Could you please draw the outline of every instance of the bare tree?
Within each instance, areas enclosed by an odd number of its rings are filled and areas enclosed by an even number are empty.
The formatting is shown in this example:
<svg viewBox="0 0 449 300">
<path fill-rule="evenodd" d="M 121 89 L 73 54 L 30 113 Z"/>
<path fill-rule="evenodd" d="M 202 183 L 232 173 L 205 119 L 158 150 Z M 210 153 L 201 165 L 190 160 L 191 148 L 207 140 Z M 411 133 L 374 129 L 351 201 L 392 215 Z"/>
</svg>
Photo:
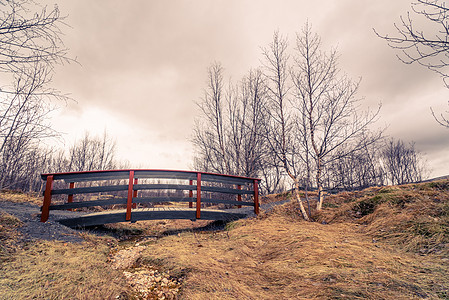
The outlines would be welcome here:
<svg viewBox="0 0 449 300">
<path fill-rule="evenodd" d="M 102 137 L 91 137 L 88 132 L 85 133 L 83 138 L 75 142 L 75 144 L 70 148 L 69 152 L 68 167 L 69 171 L 79 171 L 102 170 L 114 169 L 116 165 L 115 157 L 115 151 L 116 143 L 110 139 L 106 131 L 105 130 Z"/>
<path fill-rule="evenodd" d="M 290 103 L 290 96 L 291 84 L 288 67 L 289 62 L 288 47 L 288 42 L 286 38 L 281 36 L 278 32 L 274 32 L 273 41 L 263 52 L 265 60 L 265 73 L 267 78 L 268 96 L 267 112 L 270 116 L 269 121 L 265 123 L 267 136 L 265 136 L 271 152 L 281 164 L 288 177 L 293 181 L 294 187 L 295 198 L 298 203 L 302 215 L 305 220 L 310 220 L 309 216 L 305 209 L 303 202 L 300 196 L 300 187 L 304 169 L 304 160 L 299 151 L 299 145 L 303 137 L 295 131 L 294 123 Z"/>
<path fill-rule="evenodd" d="M 208 76 L 209 78 L 205 96 L 198 105 L 201 112 L 200 118 L 196 120 L 192 142 L 195 147 L 195 169 L 252 177 L 265 176 L 271 180 L 261 183 L 261 189 L 265 192 L 276 190 L 280 183 L 280 179 L 276 180 L 276 176 L 272 177 L 270 173 L 274 167 L 267 161 L 272 158 L 267 155 L 264 136 L 261 132 L 267 119 L 264 108 L 266 94 L 267 92 L 263 74 L 260 69 L 250 70 L 248 74 L 235 85 L 231 83 L 224 88 L 223 81 L 223 69 L 220 64 L 215 63 L 209 69 Z"/>
<path fill-rule="evenodd" d="M 400 50 L 398 57 L 401 61 L 407 64 L 417 63 L 439 74 L 443 79 L 445 85 L 449 88 L 447 67 L 449 66 L 449 9 L 444 1 L 434 0 L 417 0 L 412 6 L 412 17 L 409 11 L 405 17 L 401 16 L 399 24 L 394 24 L 397 32 L 396 36 L 382 35 L 375 31 L 378 36 L 386 40 L 392 48 Z M 443 113 L 437 114 L 431 108 L 432 114 L 437 122 L 443 126 L 449 128 L 449 120 Z"/>
<path fill-rule="evenodd" d="M 297 34 L 296 45 L 297 54 L 292 72 L 295 99 L 294 106 L 298 111 L 298 115 L 305 140 L 305 152 L 309 153 L 314 163 L 315 173 L 315 182 L 318 192 L 318 201 L 316 209 L 321 210 L 323 202 L 323 184 L 322 179 L 326 164 L 337 158 L 342 158 L 370 143 L 374 142 L 380 135 L 369 135 L 369 125 L 375 121 L 380 109 L 373 113 L 369 111 L 361 111 L 359 105 L 360 99 L 355 97 L 360 83 L 354 82 L 345 75 L 341 74 L 337 66 L 337 54 L 336 49 L 326 53 L 321 50 L 321 40 L 317 34 L 312 33 L 310 25 L 306 24 L 301 34 Z"/>
<path fill-rule="evenodd" d="M 56 63 L 68 62 L 67 54 L 67 50 L 63 45 L 61 38 L 62 33 L 60 27 L 63 23 L 63 19 L 57 6 L 50 10 L 46 7 L 42 7 L 30 0 L 9 0 L 0 2 L 1 9 L 0 22 L 0 70 L 10 73 L 20 73 L 25 66 L 33 68 L 35 63 L 45 63 L 50 66 Z"/>
<path fill-rule="evenodd" d="M 51 110 L 50 104 L 46 102 L 44 98 L 52 95 L 52 90 L 48 91 L 45 86 L 49 81 L 49 77 L 48 69 L 42 66 L 37 66 L 32 69 L 28 69 L 29 73 L 24 72 L 15 74 L 15 82 L 11 92 L 4 92 L 0 101 L 0 107 L 1 111 L 0 120 L 0 187 L 11 184 L 12 173 L 17 172 L 17 168 L 22 157 L 27 155 L 27 151 L 35 151 L 40 140 L 55 135 L 55 132 L 46 121 L 48 114 Z"/>
<path fill-rule="evenodd" d="M 209 70 L 209 78 L 205 96 L 199 105 L 202 114 L 195 127 L 193 140 L 196 150 L 195 164 L 198 169 L 250 176 L 259 175 L 268 178 L 266 191 L 275 190 L 268 185 L 282 186 L 284 178 L 289 178 L 294 187 L 294 198 L 298 203 L 300 211 L 305 220 L 310 220 L 310 208 L 307 190 L 312 188 L 312 181 L 318 190 L 317 210 L 322 209 L 324 179 L 333 162 L 345 159 L 352 164 L 351 158 L 359 158 L 355 155 L 368 148 L 380 138 L 381 133 L 372 133 L 368 126 L 375 121 L 380 109 L 374 112 L 360 110 L 360 99 L 356 98 L 358 84 L 341 74 L 337 66 L 337 54 L 334 50 L 327 54 L 321 50 L 321 41 L 317 35 L 312 33 L 307 23 L 301 35 L 297 35 L 296 56 L 292 63 L 288 50 L 288 41 L 277 32 L 274 33 L 273 42 L 264 50 L 263 71 L 253 70 L 237 85 L 230 84 L 227 90 L 223 84 L 223 68 L 215 63 Z M 306 203 L 300 196 L 300 191 L 304 187 L 306 191 Z M 368 174 L 359 184 L 368 184 Z M 304 204 L 308 203 L 308 213 Z M 373 157 L 369 162 L 374 164 Z"/>
<path fill-rule="evenodd" d="M 233 172 L 242 175 L 251 177 L 258 176 L 260 170 L 265 163 L 263 158 L 266 158 L 264 150 L 264 145 L 265 141 L 260 133 L 267 117 L 264 113 L 264 108 L 266 92 L 266 88 L 263 75 L 260 69 L 249 71 L 249 74 L 242 79 L 239 85 L 240 89 L 236 88 L 237 96 L 233 102 L 230 98 L 228 102 L 230 104 L 228 113 L 230 128 L 228 140 L 234 140 L 233 147 L 230 147 L 231 155 L 231 160 L 235 162 Z"/>
<path fill-rule="evenodd" d="M 35 158 L 40 140 L 54 135 L 55 133 L 47 122 L 48 113 L 51 109 L 51 99 L 67 99 L 54 89 L 49 88 L 53 72 L 53 65 L 70 61 L 66 55 L 66 51 L 60 38 L 61 34 L 60 29 L 63 20 L 56 6 L 51 11 L 38 5 L 34 1 L 22 0 L 13 0 L 9 1 L 0 1 L 0 72 L 4 83 L 0 87 L 0 187 L 13 186 L 25 159 Z"/>
<path fill-rule="evenodd" d="M 402 140 L 396 140 L 392 138 L 387 141 L 382 154 L 382 161 L 387 177 L 388 182 L 393 185 L 409 183 L 421 181 L 426 175 L 427 169 L 425 161 L 422 154 L 416 149 L 414 143 L 405 144 Z"/>
<path fill-rule="evenodd" d="M 204 97 L 198 105 L 202 113 L 201 118 L 196 120 L 194 131 L 193 143 L 201 157 L 195 157 L 195 166 L 199 169 L 207 171 L 212 171 L 222 173 L 230 173 L 230 168 L 225 146 L 224 110 L 225 108 L 223 90 L 223 67 L 218 63 L 211 65 L 208 71 L 208 82 Z"/>
<path fill-rule="evenodd" d="M 365 143 L 355 151 L 348 151 L 348 149 L 340 149 L 334 154 L 334 158 L 326 167 L 326 172 L 324 180 L 329 190 L 355 190 L 378 185 L 384 185 L 386 174 L 381 164 L 381 160 L 383 145 L 383 140 L 379 140 L 374 143 Z M 369 140 L 364 138 L 364 141 Z"/>
</svg>

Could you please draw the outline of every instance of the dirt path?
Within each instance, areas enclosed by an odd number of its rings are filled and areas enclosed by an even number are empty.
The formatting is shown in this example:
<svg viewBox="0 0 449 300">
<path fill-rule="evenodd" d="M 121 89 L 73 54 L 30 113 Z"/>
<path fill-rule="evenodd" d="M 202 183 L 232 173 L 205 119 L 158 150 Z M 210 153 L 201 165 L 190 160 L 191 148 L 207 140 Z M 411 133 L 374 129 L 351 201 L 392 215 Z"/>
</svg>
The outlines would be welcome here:
<svg viewBox="0 0 449 300">
<path fill-rule="evenodd" d="M 0 212 L 3 211 L 16 217 L 25 223 L 19 230 L 23 235 L 25 240 L 41 239 L 46 240 L 57 240 L 69 242 L 80 242 L 83 240 L 79 235 L 80 232 L 65 226 L 57 222 L 59 219 L 79 216 L 82 212 L 75 212 L 59 210 L 51 211 L 48 221 L 44 223 L 40 222 L 40 208 L 38 205 L 30 203 L 18 203 L 0 199 Z M 278 205 L 285 203 L 285 201 L 262 204 L 260 207 L 261 211 L 269 211 Z M 243 212 L 247 213 L 249 218 L 255 216 L 252 207 L 246 207 L 239 209 L 232 209 L 228 211 Z"/>
<path fill-rule="evenodd" d="M 60 211 L 52 211 L 48 221 L 44 223 L 40 222 L 40 206 L 30 203 L 16 203 L 8 201 L 0 200 L 0 212 L 3 211 L 16 217 L 24 223 L 24 225 L 18 229 L 22 233 L 25 240 L 34 240 L 39 239 L 51 241 L 52 240 L 58 240 L 68 242 L 80 242 L 83 240 L 78 231 L 66 227 L 57 222 L 58 219 L 69 217 L 80 212 Z"/>
</svg>

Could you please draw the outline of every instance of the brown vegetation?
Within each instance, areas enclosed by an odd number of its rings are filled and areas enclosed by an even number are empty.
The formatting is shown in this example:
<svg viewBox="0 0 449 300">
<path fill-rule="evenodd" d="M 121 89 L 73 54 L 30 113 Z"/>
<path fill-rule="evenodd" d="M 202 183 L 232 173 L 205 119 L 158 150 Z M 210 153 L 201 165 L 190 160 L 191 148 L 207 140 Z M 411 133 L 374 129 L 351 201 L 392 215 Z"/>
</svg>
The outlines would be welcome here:
<svg viewBox="0 0 449 300">
<path fill-rule="evenodd" d="M 434 182 L 377 188 L 371 188 L 360 192 L 350 193 L 342 193 L 331 198 L 328 205 L 333 208 L 316 217 L 320 221 L 330 223 L 351 222 L 363 225 L 363 232 L 375 238 L 399 247 L 404 250 L 412 252 L 429 253 L 448 256 L 449 252 L 449 180 Z"/>
<path fill-rule="evenodd" d="M 122 236 L 120 243 L 111 237 L 101 238 L 86 234 L 87 240 L 80 244 L 66 244 L 58 242 L 37 242 L 12 252 L 2 252 L 2 274 L 6 274 L 0 281 L 0 287 L 8 298 L 87 298 L 106 298 L 120 295 L 124 298 L 144 299 L 137 289 L 142 288 L 143 276 L 150 276 L 163 292 L 153 293 L 151 288 L 145 293 L 151 300 L 165 295 L 169 299 L 271 299 L 448 299 L 449 292 L 449 180 L 419 184 L 371 188 L 357 192 L 346 192 L 327 197 L 327 203 L 320 213 L 311 212 L 316 222 L 304 222 L 299 214 L 295 202 L 288 202 L 257 218 L 242 220 L 227 224 L 226 228 L 213 228 L 211 223 L 206 231 L 194 227 L 208 225 L 206 221 L 196 223 L 184 220 L 172 221 L 165 220 L 140 222 L 133 224 L 118 224 L 109 226 L 110 233 Z M 134 253 L 134 257 L 124 270 L 112 268 L 119 253 Z M 20 226 L 20 221 L 3 214 L 1 218 L 2 246 L 7 225 Z M 266 202 L 288 198 L 288 193 L 280 197 L 272 196 Z M 179 292 L 170 294 L 170 284 Z M 169 282 L 164 286 L 157 280 Z"/>
<path fill-rule="evenodd" d="M 128 292 L 124 291 L 126 287 L 126 282 L 119 272 L 110 268 L 107 260 L 110 249 L 106 240 L 101 241 L 96 237 L 79 244 L 65 243 L 57 241 L 52 242 L 46 241 L 40 241 L 24 244 L 16 244 L 15 250 L 7 252 L 2 251 L 0 268 L 2 275 L 0 282 L 1 295 L 0 299 L 119 299 L 121 295 L 127 298 Z M 3 217 L 1 226 L 5 226 Z"/>
<path fill-rule="evenodd" d="M 392 299 L 443 298 L 448 296 L 449 281 L 445 275 L 449 270 L 447 266 L 447 253 L 439 253 L 439 256 L 410 253 L 405 252 L 402 248 L 378 241 L 367 233 L 366 226 L 351 222 L 339 222 L 329 225 L 301 221 L 289 204 L 278 208 L 271 214 L 260 219 L 244 220 L 232 223 L 227 231 L 195 233 L 188 232 L 175 236 L 171 235 L 157 241 L 148 243 L 144 256 L 159 260 L 164 264 L 178 270 L 188 270 L 183 292 L 184 299 L 375 299 Z"/>
</svg>

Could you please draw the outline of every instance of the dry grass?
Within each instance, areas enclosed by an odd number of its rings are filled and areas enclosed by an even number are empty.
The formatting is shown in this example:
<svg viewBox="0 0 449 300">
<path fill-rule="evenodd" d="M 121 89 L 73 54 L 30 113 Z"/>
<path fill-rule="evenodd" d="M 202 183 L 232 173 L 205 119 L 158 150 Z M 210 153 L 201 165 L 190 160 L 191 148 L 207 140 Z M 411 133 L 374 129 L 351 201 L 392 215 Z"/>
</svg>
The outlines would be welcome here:
<svg viewBox="0 0 449 300">
<path fill-rule="evenodd" d="M 127 299 L 132 297 L 131 293 L 127 292 L 128 287 L 122 273 L 109 267 L 108 256 L 112 242 L 112 238 L 101 238 L 87 233 L 83 233 L 85 241 L 79 244 L 46 241 L 24 242 L 21 235 L 17 230 L 22 224 L 21 220 L 0 210 L 0 299 L 119 299 Z"/>
<path fill-rule="evenodd" d="M 109 248 L 105 242 L 93 242 L 99 238 L 96 237 L 80 244 L 44 241 L 26 244 L 18 249 L 3 262 L 0 268 L 1 275 L 0 280 L 0 299 L 117 299 L 127 299 L 131 297 L 125 280 L 122 273 L 111 268 L 107 263 Z"/>
<path fill-rule="evenodd" d="M 143 249 L 139 258 L 129 271 L 155 267 L 175 278 L 184 277 L 180 299 L 449 299 L 449 180 L 441 182 L 377 188 L 352 193 L 347 192 L 328 197 L 324 212 L 314 215 L 315 222 L 311 223 L 301 220 L 294 202 L 278 206 L 268 214 L 252 219 L 238 221 L 228 224 L 226 230 L 215 228 L 208 221 L 194 222 L 187 220 L 165 220 L 109 225 L 107 229 L 123 238 L 118 248 L 108 245 L 109 239 L 85 234 L 86 241 L 81 244 L 66 244 L 54 242 L 39 242 L 7 254 L 10 259 L 1 268 L 0 289 L 4 291 L 0 298 L 9 299 L 33 298 L 42 299 L 105 299 L 124 293 L 122 298 L 131 297 L 121 272 L 111 269 L 107 256 L 120 248 L 138 246 Z M 14 224 L 9 232 L 0 231 L 7 236 L 21 223 L 7 215 L 1 215 L 2 225 Z M 267 197 L 264 202 L 279 201 L 290 195 Z M 199 230 L 208 225 L 210 230 Z"/>
<path fill-rule="evenodd" d="M 348 222 L 366 225 L 364 231 L 375 238 L 399 247 L 407 251 L 425 254 L 429 253 L 449 257 L 449 180 L 436 182 L 377 188 L 372 188 L 356 193 L 342 193 L 330 199 L 331 206 L 315 217 L 321 222 L 334 223 Z"/>
<path fill-rule="evenodd" d="M 0 281 L 1 299 L 115 299 L 127 287 L 122 274 L 109 268 L 107 261 L 108 247 L 104 245 L 85 242 L 81 244 L 76 244 L 56 242 L 39 242 L 28 246 L 18 251 L 1 267 L 2 277 Z"/>
<path fill-rule="evenodd" d="M 15 229 L 23 224 L 20 220 L 13 216 L 1 210 L 0 211 L 0 263 L 4 264 L 3 263 L 8 260 L 9 257 L 19 249 L 21 245 L 20 243 L 21 237 L 20 233 Z"/>
<path fill-rule="evenodd" d="M 285 214 L 290 209 L 283 207 L 266 217 L 250 220 L 244 220 L 232 223 L 228 231 L 208 232 L 184 232 L 146 243 L 147 248 L 143 255 L 152 263 L 156 260 L 174 273 L 187 273 L 182 299 L 411 299 L 449 297 L 449 280 L 447 276 L 449 269 L 443 262 L 415 256 L 381 243 L 373 242 L 372 238 L 360 232 L 361 225 L 346 223 L 327 225 L 303 222 L 294 215 Z"/>
<path fill-rule="evenodd" d="M 0 201 L 2 200 L 17 203 L 32 203 L 37 205 L 42 206 L 43 202 L 43 199 L 33 194 L 20 192 L 21 191 L 7 190 L 1 190 L 0 193 Z"/>
</svg>

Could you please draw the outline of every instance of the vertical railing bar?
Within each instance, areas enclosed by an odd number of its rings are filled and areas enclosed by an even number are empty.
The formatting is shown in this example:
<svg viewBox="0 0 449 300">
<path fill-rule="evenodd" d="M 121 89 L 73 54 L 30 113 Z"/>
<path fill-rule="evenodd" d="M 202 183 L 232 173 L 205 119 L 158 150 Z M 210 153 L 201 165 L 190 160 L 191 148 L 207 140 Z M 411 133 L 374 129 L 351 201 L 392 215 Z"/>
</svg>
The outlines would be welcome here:
<svg viewBox="0 0 449 300">
<path fill-rule="evenodd" d="M 193 190 L 189 190 L 189 198 L 193 198 Z M 193 203 L 191 200 L 189 203 L 189 208 L 193 208 Z M 189 180 L 189 185 L 193 185 L 193 180 Z"/>
<path fill-rule="evenodd" d="M 52 192 L 53 180 L 53 175 L 49 175 L 46 179 L 46 187 L 44 195 L 44 199 L 42 208 L 41 217 L 41 222 L 45 222 L 48 220 L 49 214 L 49 207 L 51 203 Z"/>
<path fill-rule="evenodd" d="M 129 177 L 128 190 L 127 205 L 126 216 L 125 220 L 128 221 L 132 220 L 131 219 L 132 199 L 133 193 L 134 172 L 133 170 L 130 170 Z"/>
<path fill-rule="evenodd" d="M 135 190 L 133 192 L 133 198 L 136 198 L 137 196 L 137 192 L 139 191 Z M 138 178 L 134 178 L 134 185 L 138 184 Z M 133 209 L 137 208 L 137 203 L 133 203 L 132 206 Z"/>
<path fill-rule="evenodd" d="M 196 219 L 200 219 L 201 215 L 201 174 L 199 171 L 197 174 L 197 193 L 196 210 Z"/>
<path fill-rule="evenodd" d="M 254 182 L 254 212 L 257 216 L 259 213 L 259 193 L 258 184 L 258 180 L 255 179 Z"/>
<path fill-rule="evenodd" d="M 238 194 L 238 198 L 237 201 L 242 201 L 242 197 L 241 194 Z M 237 185 L 237 189 L 240 190 L 242 189 L 242 186 L 241 185 Z M 243 206 L 239 205 L 238 204 L 237 208 L 241 208 Z"/>
</svg>

